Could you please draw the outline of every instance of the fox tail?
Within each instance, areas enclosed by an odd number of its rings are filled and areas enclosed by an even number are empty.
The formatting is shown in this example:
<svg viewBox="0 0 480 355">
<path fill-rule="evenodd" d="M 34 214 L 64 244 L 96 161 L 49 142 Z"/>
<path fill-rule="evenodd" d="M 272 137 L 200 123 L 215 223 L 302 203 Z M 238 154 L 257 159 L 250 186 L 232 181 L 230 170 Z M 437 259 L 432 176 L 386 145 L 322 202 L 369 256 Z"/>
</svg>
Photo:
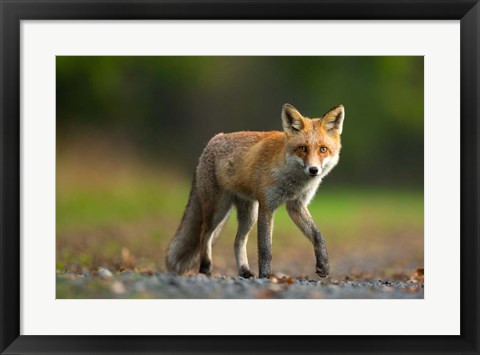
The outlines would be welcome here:
<svg viewBox="0 0 480 355">
<path fill-rule="evenodd" d="M 196 177 L 194 176 L 188 202 L 179 227 L 177 231 L 169 245 L 166 260 L 167 270 L 172 272 L 183 273 L 189 270 L 198 262 L 200 253 L 201 242 L 200 238 L 202 222 L 202 211 L 199 197 L 196 190 Z"/>
</svg>

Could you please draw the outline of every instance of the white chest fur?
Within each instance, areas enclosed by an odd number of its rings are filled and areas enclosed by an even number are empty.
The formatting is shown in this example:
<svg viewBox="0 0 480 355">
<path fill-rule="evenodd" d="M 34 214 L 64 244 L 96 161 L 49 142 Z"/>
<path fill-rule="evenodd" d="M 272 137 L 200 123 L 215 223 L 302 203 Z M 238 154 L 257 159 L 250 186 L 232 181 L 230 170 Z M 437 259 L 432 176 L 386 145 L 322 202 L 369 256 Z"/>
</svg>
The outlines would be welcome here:
<svg viewBox="0 0 480 355">
<path fill-rule="evenodd" d="M 307 205 L 313 197 L 320 184 L 322 179 L 320 176 L 312 177 L 305 174 L 302 169 L 289 170 L 283 169 L 278 169 L 272 173 L 276 181 L 275 185 L 269 188 L 266 195 L 267 199 L 269 205 L 275 208 L 284 202 L 290 200 L 299 200 L 303 201 Z"/>
</svg>

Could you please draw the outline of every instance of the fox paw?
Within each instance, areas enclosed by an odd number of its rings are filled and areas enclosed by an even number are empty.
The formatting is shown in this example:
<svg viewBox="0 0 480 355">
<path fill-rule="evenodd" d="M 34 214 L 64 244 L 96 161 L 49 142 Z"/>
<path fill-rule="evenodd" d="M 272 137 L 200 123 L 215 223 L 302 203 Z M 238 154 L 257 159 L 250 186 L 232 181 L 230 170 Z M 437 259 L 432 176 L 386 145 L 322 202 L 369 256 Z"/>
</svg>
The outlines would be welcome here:
<svg viewBox="0 0 480 355">
<path fill-rule="evenodd" d="M 329 275 L 329 268 L 327 267 L 318 267 L 317 265 L 316 270 L 316 272 L 319 277 L 324 278 L 328 277 Z"/>
<path fill-rule="evenodd" d="M 264 279 L 269 279 L 273 276 L 269 273 L 267 274 L 260 274 L 259 278 Z"/>
<path fill-rule="evenodd" d="M 212 264 L 211 260 L 206 259 L 202 259 L 200 264 L 199 273 L 204 274 L 207 276 L 211 276 Z"/>
<path fill-rule="evenodd" d="M 245 278 L 254 278 L 255 276 L 251 271 L 247 269 L 248 270 L 244 270 L 240 271 L 239 276 Z"/>
</svg>

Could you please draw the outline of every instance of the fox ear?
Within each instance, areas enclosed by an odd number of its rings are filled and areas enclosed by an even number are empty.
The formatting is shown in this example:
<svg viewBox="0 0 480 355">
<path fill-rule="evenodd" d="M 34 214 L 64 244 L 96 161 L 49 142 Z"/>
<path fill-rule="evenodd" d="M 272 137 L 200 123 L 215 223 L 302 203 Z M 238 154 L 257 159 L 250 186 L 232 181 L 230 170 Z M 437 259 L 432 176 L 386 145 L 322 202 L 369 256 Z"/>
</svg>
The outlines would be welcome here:
<svg viewBox="0 0 480 355">
<path fill-rule="evenodd" d="M 282 122 L 283 128 L 286 133 L 291 134 L 295 133 L 304 129 L 305 124 L 304 123 L 304 119 L 300 112 L 291 105 L 287 103 L 283 105 L 282 112 Z"/>
<path fill-rule="evenodd" d="M 337 105 L 331 109 L 326 113 L 325 113 L 321 119 L 321 125 L 329 132 L 335 132 L 339 134 L 342 134 L 343 124 L 345 114 L 344 105 Z"/>
</svg>

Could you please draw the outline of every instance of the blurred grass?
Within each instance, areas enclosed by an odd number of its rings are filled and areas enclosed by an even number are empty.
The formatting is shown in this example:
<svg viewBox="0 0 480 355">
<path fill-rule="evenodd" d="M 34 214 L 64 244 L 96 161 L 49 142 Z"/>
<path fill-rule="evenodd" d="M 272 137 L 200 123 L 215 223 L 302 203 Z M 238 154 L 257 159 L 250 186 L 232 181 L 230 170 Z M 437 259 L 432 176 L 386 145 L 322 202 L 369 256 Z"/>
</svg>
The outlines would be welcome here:
<svg viewBox="0 0 480 355">
<path fill-rule="evenodd" d="M 57 191 L 57 232 L 62 232 L 82 228 L 93 228 L 114 225 L 121 221 L 122 223 L 134 221 L 139 218 L 153 216 L 160 213 L 166 216 L 176 216 L 184 206 L 188 192 L 188 185 L 182 183 L 174 185 L 167 183 L 160 178 L 156 180 L 146 179 L 141 178 L 137 181 L 120 184 L 113 184 L 96 188 L 80 187 L 65 191 Z"/>
<path fill-rule="evenodd" d="M 106 227 L 122 223 L 133 222 L 139 219 L 158 216 L 168 217 L 180 219 L 187 201 L 191 183 L 185 181 L 177 181 L 173 184 L 160 178 L 156 180 L 147 179 L 120 186 L 114 184 L 97 188 L 81 188 L 57 192 L 57 233 L 68 232 L 79 228 L 84 229 Z M 319 191 L 309 207 L 311 214 L 325 228 L 341 228 L 345 237 L 352 237 L 357 226 L 363 223 L 374 222 L 378 228 L 387 230 L 409 226 L 423 229 L 423 193 L 419 191 L 406 191 L 387 189 L 357 189 L 349 187 L 330 189 L 324 186 Z M 295 227 L 282 206 L 275 215 L 275 222 L 277 227 L 288 230 Z M 327 180 L 324 184 L 329 185 Z"/>
</svg>

